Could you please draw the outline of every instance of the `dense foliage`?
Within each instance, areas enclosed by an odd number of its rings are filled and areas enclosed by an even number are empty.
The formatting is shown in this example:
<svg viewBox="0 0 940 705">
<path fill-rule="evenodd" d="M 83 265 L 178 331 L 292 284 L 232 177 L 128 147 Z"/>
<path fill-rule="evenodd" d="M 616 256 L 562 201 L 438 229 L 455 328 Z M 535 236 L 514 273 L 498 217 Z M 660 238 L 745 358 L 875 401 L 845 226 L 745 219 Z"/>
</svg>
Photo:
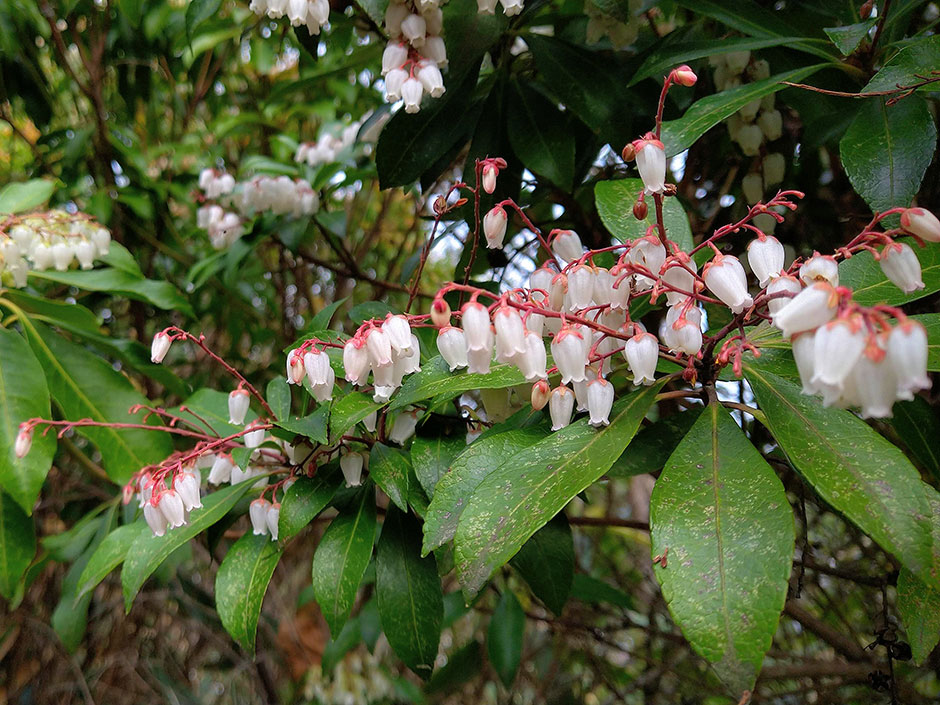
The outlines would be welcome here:
<svg viewBox="0 0 940 705">
<path fill-rule="evenodd" d="M 0 591 L 7 605 L 0 629 L 0 694 L 13 701 L 145 702 L 236 702 L 931 703 L 940 695 L 940 419 L 934 381 L 940 368 L 940 171 L 936 157 L 940 42 L 936 3 L 582 0 L 359 0 L 9 0 L 0 9 Z"/>
</svg>

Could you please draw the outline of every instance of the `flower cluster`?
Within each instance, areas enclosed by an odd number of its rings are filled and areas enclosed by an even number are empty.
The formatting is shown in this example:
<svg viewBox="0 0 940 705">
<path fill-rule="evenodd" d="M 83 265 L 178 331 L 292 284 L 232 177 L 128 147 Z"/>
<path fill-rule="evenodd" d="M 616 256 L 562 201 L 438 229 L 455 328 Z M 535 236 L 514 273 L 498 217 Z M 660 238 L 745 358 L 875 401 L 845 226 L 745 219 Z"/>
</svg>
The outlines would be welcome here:
<svg viewBox="0 0 940 705">
<path fill-rule="evenodd" d="M 388 32 L 389 40 L 382 57 L 382 74 L 384 79 L 387 102 L 403 101 L 406 112 L 413 113 L 420 111 L 420 104 L 425 93 L 434 98 L 440 97 L 445 91 L 441 69 L 446 67 L 448 63 L 446 49 L 441 33 L 443 29 L 443 16 L 438 0 L 391 0 L 385 13 L 385 25 Z"/>
<path fill-rule="evenodd" d="M 89 216 L 81 213 L 72 214 L 58 209 L 46 212 L 19 216 L 15 215 L 6 216 L 0 223 L 0 276 L 7 275 L 13 286 L 20 288 L 25 286 L 30 265 L 36 270 L 54 269 L 58 271 L 66 271 L 75 263 L 83 269 L 92 269 L 95 260 L 108 254 L 111 240 L 109 231 Z"/>
<path fill-rule="evenodd" d="M 330 7 L 329 0 L 251 0 L 249 7 L 254 13 L 276 19 L 287 16 L 292 26 L 305 26 L 310 35 L 318 35 L 322 27 L 328 23 Z"/>
<path fill-rule="evenodd" d="M 584 11 L 588 18 L 586 30 L 586 39 L 588 43 L 595 44 L 601 41 L 605 36 L 609 38 L 611 45 L 616 49 L 624 49 L 633 44 L 637 37 L 640 25 L 639 14 L 643 4 L 640 0 L 631 0 L 616 9 L 627 16 L 625 21 L 608 13 L 609 6 L 602 7 L 593 0 L 585 0 Z"/>
<path fill-rule="evenodd" d="M 358 120 L 343 128 L 339 136 L 324 132 L 315 142 L 304 142 L 299 145 L 294 157 L 294 162 L 305 163 L 310 166 L 315 166 L 336 161 L 338 154 L 355 143 L 362 123 Z"/>
</svg>

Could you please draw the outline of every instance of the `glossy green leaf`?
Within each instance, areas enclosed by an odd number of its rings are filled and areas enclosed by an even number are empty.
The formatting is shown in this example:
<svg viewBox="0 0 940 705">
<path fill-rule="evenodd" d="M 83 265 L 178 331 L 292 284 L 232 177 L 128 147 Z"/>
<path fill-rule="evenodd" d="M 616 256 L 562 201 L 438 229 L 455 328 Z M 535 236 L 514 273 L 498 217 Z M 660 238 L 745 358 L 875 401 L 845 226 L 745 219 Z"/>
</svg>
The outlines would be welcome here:
<svg viewBox="0 0 940 705">
<path fill-rule="evenodd" d="M 285 430 L 306 437 L 313 443 L 326 444 L 328 439 L 328 427 L 330 416 L 330 404 L 324 402 L 315 411 L 302 418 L 288 417 L 278 421 L 276 425 Z"/>
<path fill-rule="evenodd" d="M 216 14 L 221 4 L 221 0 L 192 0 L 186 8 L 185 21 L 186 35 L 190 36 L 194 29 L 211 17 Z"/>
<path fill-rule="evenodd" d="M 894 416 L 887 421 L 908 451 L 923 469 L 932 475 L 935 481 L 940 481 L 940 428 L 940 418 L 934 408 L 923 397 L 915 396 L 913 400 L 897 402 L 893 408 Z"/>
<path fill-rule="evenodd" d="M 563 188 L 571 187 L 574 175 L 575 139 L 567 124 L 567 117 L 549 100 L 526 84 L 512 83 L 508 95 L 508 136 L 514 152 L 532 172 Z"/>
<path fill-rule="evenodd" d="M 866 101 L 840 141 L 840 155 L 847 175 L 854 188 L 876 212 L 899 206 L 910 206 L 932 159 L 937 140 L 937 128 L 924 98 L 914 95 L 888 107 L 884 98 L 873 98 Z"/>
<path fill-rule="evenodd" d="M 314 594 L 333 635 L 338 636 L 348 617 L 361 581 L 371 558 L 376 525 L 375 520 L 376 515 L 374 489 L 372 483 L 366 483 L 352 503 L 342 509 L 327 529 L 317 547 L 312 564 L 312 586 Z"/>
<path fill-rule="evenodd" d="M 412 670 L 424 679 L 428 678 L 433 670 L 438 651 L 443 613 L 443 594 L 434 556 L 420 557 L 421 530 L 415 519 L 394 507 L 389 507 L 377 548 L 376 565 L 376 593 L 382 626 L 389 643 L 397 656 Z"/>
<path fill-rule="evenodd" d="M 823 407 L 819 399 L 802 394 L 798 384 L 764 370 L 754 363 L 746 363 L 745 375 L 767 420 L 768 429 L 789 457 L 794 466 L 824 500 L 855 524 L 920 578 L 930 581 L 934 567 L 929 511 L 924 486 L 917 471 L 901 451 L 848 411 Z"/>
<path fill-rule="evenodd" d="M 333 400 L 331 409 L 330 422 L 330 436 L 331 442 L 337 442 L 342 435 L 347 433 L 358 423 L 364 419 L 370 414 L 382 408 L 384 404 L 375 403 L 371 397 L 359 392 L 351 392 Z"/>
<path fill-rule="evenodd" d="M 34 179 L 24 182 L 7 183 L 0 191 L 0 214 L 14 214 L 31 210 L 45 203 L 52 195 L 55 189 L 55 184 L 52 180 L 40 179 Z"/>
<path fill-rule="evenodd" d="M 576 573 L 573 578 L 570 597 L 591 604 L 608 604 L 627 609 L 634 609 L 633 599 L 628 594 L 604 581 L 590 575 L 580 573 Z"/>
<path fill-rule="evenodd" d="M 456 532 L 459 518 L 466 506 L 467 500 L 486 476 L 497 469 L 505 460 L 546 437 L 547 431 L 543 428 L 526 428 L 506 431 L 481 437 L 468 446 L 453 462 L 449 471 L 441 477 L 435 488 L 435 492 L 425 517 L 422 555 L 426 555 L 431 551 L 452 540 Z"/>
<path fill-rule="evenodd" d="M 511 590 L 504 590 L 490 619 L 487 635 L 487 651 L 490 663 L 505 686 L 511 688 L 521 661 L 526 617 L 518 600 Z"/>
<path fill-rule="evenodd" d="M 55 430 L 43 435 L 43 426 L 34 432 L 31 449 L 24 458 L 16 458 L 15 443 L 21 422 L 37 417 L 51 418 L 50 396 L 43 370 L 26 341 L 13 330 L 0 328 L 0 487 L 30 515 L 50 467 L 56 448 Z"/>
<path fill-rule="evenodd" d="M 339 486 L 339 477 L 337 472 L 328 472 L 328 468 L 321 468 L 313 478 L 301 477 L 289 488 L 281 502 L 279 517 L 279 540 L 284 541 L 296 535 L 328 506 Z"/>
<path fill-rule="evenodd" d="M 522 576 L 534 594 L 556 615 L 561 615 L 571 590 L 575 562 L 573 541 L 570 527 L 565 512 L 561 512 L 528 539 L 510 563 Z"/>
<path fill-rule="evenodd" d="M 918 314 L 908 317 L 922 324 L 927 332 L 928 346 L 928 352 L 927 369 L 931 371 L 940 371 L 940 314 Z"/>
<path fill-rule="evenodd" d="M 10 601 L 15 594 L 19 583 L 36 553 L 36 536 L 32 518 L 6 493 L 0 492 L 0 595 Z"/>
<path fill-rule="evenodd" d="M 458 455 L 468 448 L 465 439 L 461 437 L 440 435 L 431 438 L 417 437 L 412 443 L 410 455 L 415 475 L 422 487 L 429 497 L 433 497 L 434 491 L 439 481 L 447 472 Z"/>
<path fill-rule="evenodd" d="M 901 242 L 907 242 L 913 249 L 921 264 L 924 288 L 907 294 L 903 292 L 885 276 L 879 264 L 869 252 L 860 253 L 839 264 L 840 283 L 853 289 L 853 299 L 861 305 L 868 306 L 884 303 L 891 305 L 899 305 L 922 298 L 940 290 L 940 248 L 931 245 L 921 248 L 910 238 L 901 238 Z"/>
<path fill-rule="evenodd" d="M 770 646 L 786 597 L 794 547 L 794 519 L 781 481 L 728 414 L 717 404 L 708 406 L 669 459 L 654 488 L 650 506 L 651 549 L 654 556 L 668 552 L 667 567 L 654 569 L 672 616 L 695 651 L 709 661 L 733 697 L 752 689 L 767 650 Z"/>
<path fill-rule="evenodd" d="M 643 473 L 654 473 L 662 469 L 669 457 L 691 428 L 701 412 L 701 408 L 692 408 L 669 416 L 653 423 L 640 430 L 628 447 L 615 462 L 607 473 L 609 477 L 628 477 Z"/>
<path fill-rule="evenodd" d="M 642 180 L 632 178 L 612 181 L 600 181 L 595 184 L 595 201 L 601 220 L 614 236 L 622 242 L 628 242 L 644 236 L 648 227 L 656 223 L 655 207 L 650 199 L 647 217 L 641 222 L 634 217 L 632 210 L 637 197 L 643 188 Z M 676 243 L 683 251 L 688 252 L 693 248 L 693 239 L 689 221 L 680 201 L 676 198 L 665 198 L 663 209 L 663 216 L 668 238 Z"/>
<path fill-rule="evenodd" d="M 227 552 L 219 568 L 215 582 L 215 603 L 222 624 L 233 639 L 249 652 L 254 652 L 257 627 L 265 592 L 282 552 L 277 541 L 272 541 L 269 535 L 257 535 L 246 532 Z"/>
<path fill-rule="evenodd" d="M 203 388 L 197 390 L 184 401 L 175 411 L 185 418 L 192 421 L 197 427 L 205 429 L 207 432 L 217 434 L 224 437 L 242 431 L 244 426 L 237 426 L 229 423 L 229 417 L 228 402 L 229 394 L 215 389 Z M 250 407 L 245 418 L 245 425 L 257 418 L 257 413 Z M 257 402 L 252 398 L 253 403 L 257 406 Z"/>
<path fill-rule="evenodd" d="M 887 61 L 862 90 L 864 93 L 896 90 L 899 86 L 909 86 L 921 82 L 931 69 L 940 66 L 940 35 L 932 34 L 907 43 L 900 51 Z M 936 90 L 936 83 L 920 89 L 928 91 Z"/>
<path fill-rule="evenodd" d="M 410 456 L 401 450 L 392 448 L 381 443 L 376 443 L 372 448 L 369 455 L 369 475 L 397 506 L 404 511 L 408 511 L 409 483 L 409 477 L 412 473 Z"/>
<path fill-rule="evenodd" d="M 475 639 L 448 656 L 447 662 L 434 673 L 424 688 L 424 692 L 430 695 L 451 693 L 456 692 L 466 683 L 482 672 L 484 665 L 482 654 L 482 644 Z"/>
<path fill-rule="evenodd" d="M 842 54 L 847 56 L 851 54 L 856 50 L 863 39 L 865 39 L 871 29 L 878 20 L 874 18 L 870 18 L 861 22 L 855 24 L 824 28 L 825 33 L 837 47 Z"/>
<path fill-rule="evenodd" d="M 745 105 L 785 88 L 783 81 L 797 82 L 803 80 L 822 68 L 825 64 L 818 64 L 776 74 L 766 79 L 745 84 L 716 94 L 710 95 L 695 102 L 681 118 L 663 123 L 662 130 L 662 138 L 667 156 L 671 157 L 690 147 L 711 128 L 732 115 Z"/>
<path fill-rule="evenodd" d="M 281 377 L 277 377 L 268 383 L 266 390 L 265 398 L 275 415 L 279 419 L 286 419 L 290 416 L 291 396 L 290 385 L 288 385 L 285 379 Z"/>
<path fill-rule="evenodd" d="M 393 411 L 417 402 L 433 398 L 439 401 L 454 397 L 468 390 L 504 388 L 524 383 L 525 379 L 521 372 L 514 366 L 507 364 L 494 364 L 488 374 L 471 374 L 466 372 L 452 373 L 444 360 L 439 355 L 422 364 L 421 371 L 410 376 L 392 399 L 389 410 Z"/>
<path fill-rule="evenodd" d="M 151 531 L 145 522 L 136 522 L 117 527 L 104 538 L 90 557 L 79 577 L 77 595 L 80 597 L 94 589 L 106 576 L 124 561 L 130 548 L 139 536 L 145 534 L 150 535 Z"/>
<path fill-rule="evenodd" d="M 935 584 L 926 584 L 908 570 L 902 568 L 899 574 L 897 584 L 897 609 L 905 629 L 912 652 L 914 661 L 918 665 L 923 664 L 940 640 L 940 588 Z"/>
<path fill-rule="evenodd" d="M 250 479 L 233 486 L 226 487 L 206 495 L 203 499 L 203 508 L 192 511 L 186 525 L 168 531 L 161 537 L 154 536 L 151 532 L 141 530 L 127 552 L 121 574 L 125 610 L 129 612 L 134 599 L 148 577 L 177 549 L 221 519 L 255 483 L 256 479 Z"/>
<path fill-rule="evenodd" d="M 141 414 L 130 416 L 127 411 L 136 404 L 145 404 L 149 401 L 136 390 L 127 378 L 113 369 L 108 362 L 37 323 L 21 319 L 29 342 L 44 371 L 52 396 L 68 419 L 90 419 L 101 422 L 142 423 Z M 101 453 L 103 467 L 114 482 L 123 483 L 140 468 L 163 460 L 173 451 L 173 445 L 167 433 L 158 430 L 150 431 L 138 429 L 115 429 L 107 427 L 79 427 L 78 432 L 93 442 Z M 152 419 L 147 424 L 158 427 L 156 420 Z"/>
<path fill-rule="evenodd" d="M 625 396 L 615 403 L 610 414 L 610 426 L 595 430 L 582 418 L 530 447 L 506 458 L 497 470 L 486 476 L 473 493 L 460 517 L 455 538 L 455 561 L 458 579 L 466 597 L 472 597 L 480 590 L 495 570 L 507 562 L 535 532 L 566 506 L 570 500 L 602 476 L 630 442 L 662 385 L 658 383 Z"/>
</svg>

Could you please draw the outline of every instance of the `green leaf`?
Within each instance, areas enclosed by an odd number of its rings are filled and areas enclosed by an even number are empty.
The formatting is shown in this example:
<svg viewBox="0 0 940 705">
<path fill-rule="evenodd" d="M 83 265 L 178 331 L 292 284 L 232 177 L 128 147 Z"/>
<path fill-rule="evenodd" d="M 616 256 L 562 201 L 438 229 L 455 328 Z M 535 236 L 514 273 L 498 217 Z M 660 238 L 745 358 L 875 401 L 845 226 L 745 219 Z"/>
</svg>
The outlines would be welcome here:
<svg viewBox="0 0 940 705">
<path fill-rule="evenodd" d="M 268 382 L 265 396 L 268 403 L 275 415 L 279 419 L 285 419 L 290 415 L 291 397 L 290 386 L 283 377 L 278 377 Z"/>
<path fill-rule="evenodd" d="M 487 635 L 487 651 L 490 663 L 505 686 L 511 688 L 521 661 L 526 617 L 521 605 L 512 591 L 505 589 L 490 619 Z"/>
<path fill-rule="evenodd" d="M 630 595 L 602 580 L 586 574 L 576 573 L 573 578 L 570 598 L 593 604 L 609 604 L 626 609 L 634 609 L 634 603 Z"/>
<path fill-rule="evenodd" d="M 215 602 L 220 619 L 227 632 L 247 651 L 254 652 L 257 627 L 263 600 L 269 582 L 282 553 L 277 541 L 272 541 L 270 536 L 245 533 L 228 551 L 219 568 L 215 583 Z"/>
<path fill-rule="evenodd" d="M 203 498 L 203 507 L 192 512 L 186 525 L 168 531 L 161 537 L 157 537 L 148 531 L 141 531 L 134 540 L 126 555 L 121 574 L 125 611 L 129 612 L 134 599 L 148 577 L 177 549 L 221 519 L 258 480 L 253 478 L 232 486 L 226 487 L 209 494 Z"/>
<path fill-rule="evenodd" d="M 870 30 L 877 22 L 877 18 L 870 18 L 861 22 L 850 25 L 823 28 L 826 34 L 837 47 L 842 54 L 847 56 L 853 53 L 858 47 L 862 40 L 866 38 Z"/>
<path fill-rule="evenodd" d="M 719 404 L 713 403 L 702 412 L 694 426 L 670 457 L 652 492 L 650 512 L 652 554 L 667 554 L 667 567 L 654 569 L 671 614 L 694 650 L 710 662 L 733 698 L 752 689 L 764 657 L 771 644 L 786 597 L 794 549 L 794 520 L 783 486 L 769 465 Z"/>
<path fill-rule="evenodd" d="M 422 364 L 421 371 L 410 376 L 392 399 L 389 410 L 394 411 L 417 402 L 432 398 L 439 402 L 456 396 L 468 390 L 503 388 L 525 383 L 525 378 L 515 366 L 507 364 L 494 364 L 488 374 L 451 373 L 447 364 L 439 355 Z"/>
<path fill-rule="evenodd" d="M 345 297 L 329 304 L 319 311 L 312 319 L 308 329 L 313 331 L 329 329 L 330 322 L 338 309 L 347 302 L 348 297 Z"/>
<path fill-rule="evenodd" d="M 447 48 L 449 62 L 448 73 L 458 78 L 470 73 L 475 75 L 479 69 L 480 62 L 484 55 L 502 36 L 509 24 L 508 19 L 501 13 L 492 14 L 479 13 L 477 8 L 470 3 L 459 3 L 443 5 L 444 19 L 444 35 L 449 37 Z"/>
<path fill-rule="evenodd" d="M 567 124 L 567 119 L 552 102 L 526 84 L 513 81 L 507 93 L 508 103 L 508 134 L 510 143 L 515 153 L 532 172 L 563 188 L 570 188 L 573 182 L 575 146 L 574 136 Z"/>
<path fill-rule="evenodd" d="M 840 284 L 853 288 L 853 299 L 861 305 L 868 306 L 884 303 L 895 306 L 922 298 L 940 290 L 940 248 L 931 245 L 921 248 L 910 238 L 901 238 L 901 242 L 905 242 L 912 247 L 921 265 L 924 288 L 907 294 L 903 292 L 885 276 L 879 264 L 869 252 L 863 252 L 839 263 L 839 274 Z"/>
<path fill-rule="evenodd" d="M 363 640 L 359 618 L 355 617 L 346 622 L 338 636 L 329 640 L 323 650 L 321 665 L 321 672 L 325 675 L 332 674 L 337 665 L 344 656 Z"/>
<path fill-rule="evenodd" d="M 0 214 L 13 214 L 31 210 L 45 203 L 52 195 L 55 189 L 55 183 L 49 180 L 41 179 L 35 179 L 24 182 L 9 183 L 0 190 Z"/>
<path fill-rule="evenodd" d="M 333 401 L 330 419 L 330 436 L 331 442 L 337 442 L 341 436 L 347 433 L 358 423 L 364 419 L 370 414 L 382 408 L 384 404 L 373 402 L 372 398 L 360 392 L 351 392 Z"/>
<path fill-rule="evenodd" d="M 0 487 L 30 515 L 56 451 L 55 430 L 43 435 L 44 426 L 34 431 L 31 449 L 24 458 L 16 458 L 15 443 L 20 423 L 35 417 L 50 419 L 51 415 L 50 398 L 43 370 L 26 341 L 13 330 L 0 328 Z"/>
<path fill-rule="evenodd" d="M 595 184 L 595 202 L 602 221 L 611 233 L 622 242 L 628 242 L 644 236 L 648 227 L 656 223 L 655 207 L 650 203 L 646 219 L 640 221 L 635 218 L 632 211 L 633 205 L 643 188 L 643 180 L 630 178 L 611 181 L 600 181 Z M 688 218 L 678 198 L 665 198 L 663 206 L 663 216 L 668 238 L 673 241 L 685 252 L 690 252 L 694 245 Z"/>
<path fill-rule="evenodd" d="M 328 472 L 324 467 L 313 478 L 301 477 L 288 489 L 282 501 L 279 516 L 279 539 L 284 541 L 296 535 L 328 506 L 339 486 L 339 479 L 336 472 Z"/>
<path fill-rule="evenodd" d="M 221 0 L 191 0 L 186 9 L 185 20 L 186 37 L 190 37 L 194 29 L 206 20 L 215 15 L 218 11 L 221 4 Z"/>
<path fill-rule="evenodd" d="M 310 439 L 313 443 L 326 444 L 329 436 L 327 430 L 330 417 L 330 403 L 323 403 L 312 413 L 302 418 L 285 418 L 275 423 L 277 426 L 283 429 Z"/>
<path fill-rule="evenodd" d="M 779 73 L 766 79 L 745 84 L 738 87 L 705 97 L 695 102 L 681 118 L 662 123 L 662 137 L 667 157 L 673 156 L 690 147 L 711 128 L 730 116 L 749 103 L 786 88 L 782 81 L 799 82 L 824 67 L 824 63 Z"/>
<path fill-rule="evenodd" d="M 747 362 L 745 366 L 745 375 L 766 417 L 768 429 L 799 472 L 825 501 L 843 514 L 921 579 L 930 581 L 934 563 L 928 505 L 923 484 L 917 471 L 901 451 L 879 435 L 863 421 L 847 411 L 823 407 L 820 400 L 803 394 L 797 384 L 760 368 L 756 363 Z"/>
<path fill-rule="evenodd" d="M 571 590 L 575 562 L 573 541 L 570 527 L 565 513 L 561 512 L 528 539 L 511 561 L 511 565 L 520 573 L 535 595 L 556 615 L 561 615 Z"/>
<path fill-rule="evenodd" d="M 596 430 L 583 418 L 509 458 L 478 485 L 459 520 L 455 540 L 455 561 L 458 579 L 467 598 L 472 597 L 480 590 L 495 570 L 507 562 L 535 532 L 566 506 L 568 502 L 602 476 L 628 445 L 662 385 L 661 382 L 628 395 L 616 402 L 610 414 L 610 425 Z"/>
<path fill-rule="evenodd" d="M 896 605 L 910 643 L 914 661 L 918 665 L 923 664 L 940 641 L 940 590 L 936 585 L 923 582 L 908 570 L 902 568 L 898 576 Z"/>
<path fill-rule="evenodd" d="M 104 538 L 90 557 L 78 580 L 77 596 L 81 597 L 92 590 L 113 570 L 123 563 L 131 546 L 140 535 L 151 534 L 149 527 L 142 521 L 117 527 Z"/>
<path fill-rule="evenodd" d="M 106 292 L 149 303 L 158 308 L 169 311 L 178 311 L 190 317 L 194 315 L 188 300 L 169 282 L 146 279 L 139 275 L 113 267 L 106 267 L 90 270 L 69 270 L 65 271 L 45 270 L 30 270 L 29 275 L 35 278 L 61 283 L 88 291 Z"/>
<path fill-rule="evenodd" d="M 209 433 L 214 433 L 224 437 L 242 430 L 244 426 L 237 426 L 229 423 L 229 417 L 228 402 L 229 394 L 215 389 L 203 388 L 196 391 L 183 402 L 175 411 Z M 258 415 L 250 408 L 245 418 L 246 424 L 256 419 Z M 188 414 L 187 409 L 193 412 Z"/>
<path fill-rule="evenodd" d="M 867 99 L 840 141 L 840 154 L 847 174 L 852 185 L 874 211 L 883 211 L 896 206 L 909 206 L 917 193 L 927 168 L 932 159 L 937 140 L 937 128 L 924 98 L 914 95 L 888 107 L 884 98 Z"/>
<path fill-rule="evenodd" d="M 485 477 L 496 470 L 504 461 L 546 437 L 546 430 L 542 428 L 527 428 L 504 431 L 491 435 L 485 435 L 472 443 L 453 461 L 449 472 L 442 476 L 435 488 L 434 495 L 425 516 L 422 556 L 426 554 L 452 540 L 456 532 L 459 518 L 466 506 L 467 501 Z"/>
<path fill-rule="evenodd" d="M 692 408 L 669 416 L 647 426 L 638 432 L 626 451 L 618 458 L 607 473 L 609 477 L 627 477 L 644 473 L 654 473 L 662 469 L 669 457 L 691 428 L 701 412 L 701 408 Z"/>
<path fill-rule="evenodd" d="M 33 521 L 7 493 L 0 492 L 0 594 L 9 601 L 14 597 L 19 583 L 36 553 L 36 541 Z"/>
<path fill-rule="evenodd" d="M 372 448 L 369 455 L 369 475 L 376 483 L 402 511 L 408 512 L 409 483 L 409 476 L 411 472 L 411 463 L 409 455 L 398 449 L 391 448 L 381 443 L 376 443 Z"/>
<path fill-rule="evenodd" d="M 20 318 L 30 344 L 44 371 L 53 397 L 68 419 L 90 419 L 100 422 L 142 423 L 141 416 L 128 416 L 128 409 L 137 404 L 145 404 L 149 401 L 136 390 L 126 377 L 114 370 L 108 362 L 28 319 Z M 163 460 L 172 452 L 173 446 L 168 434 L 161 430 L 117 429 L 106 427 L 78 427 L 78 432 L 94 443 L 101 453 L 104 468 L 115 483 L 123 484 L 140 468 Z M 146 423 L 159 429 L 159 424 L 152 419 Z"/>
<path fill-rule="evenodd" d="M 375 532 L 375 499 L 373 485 L 367 482 L 352 504 L 342 509 L 327 529 L 316 550 L 312 565 L 312 589 L 333 636 L 337 637 L 349 615 L 360 583 L 371 558 Z"/>
<path fill-rule="evenodd" d="M 928 343 L 928 352 L 927 369 L 933 371 L 940 371 L 940 314 L 918 314 L 907 317 L 922 324 L 926 328 Z"/>
<path fill-rule="evenodd" d="M 33 296 L 21 290 L 8 290 L 3 292 L 3 297 L 9 300 L 18 307 L 29 313 L 36 314 L 56 324 L 61 325 L 71 331 L 79 331 L 92 334 L 99 334 L 100 323 L 96 315 L 82 305 Z"/>
<path fill-rule="evenodd" d="M 940 446 L 937 441 L 940 437 L 940 418 L 933 407 L 923 397 L 915 396 L 913 400 L 897 402 L 893 407 L 894 415 L 888 422 L 909 452 L 918 463 L 932 475 L 935 481 L 940 481 Z"/>
<path fill-rule="evenodd" d="M 430 695 L 451 693 L 456 692 L 466 683 L 482 672 L 484 665 L 482 657 L 482 643 L 473 640 L 448 656 L 447 662 L 436 671 L 425 686 L 424 692 Z"/>
<path fill-rule="evenodd" d="M 418 437 L 413 441 L 411 448 L 411 462 L 416 476 L 422 487 L 429 497 L 433 497 L 435 488 L 439 481 L 450 468 L 453 462 L 467 447 L 465 439 L 459 437 L 439 435 L 432 438 Z"/>
<path fill-rule="evenodd" d="M 443 594 L 434 556 L 420 558 L 421 530 L 415 519 L 392 506 L 387 513 L 378 545 L 376 559 L 376 594 L 382 627 L 395 654 L 414 672 L 426 680 L 431 675 L 437 655 L 443 616 Z"/>
<path fill-rule="evenodd" d="M 861 91 L 865 93 L 896 90 L 899 86 L 909 86 L 922 81 L 917 75 L 926 76 L 931 68 L 940 67 L 940 35 L 924 36 L 907 44 L 886 63 L 882 67 Z M 936 91 L 936 84 L 930 84 L 919 90 Z"/>
</svg>

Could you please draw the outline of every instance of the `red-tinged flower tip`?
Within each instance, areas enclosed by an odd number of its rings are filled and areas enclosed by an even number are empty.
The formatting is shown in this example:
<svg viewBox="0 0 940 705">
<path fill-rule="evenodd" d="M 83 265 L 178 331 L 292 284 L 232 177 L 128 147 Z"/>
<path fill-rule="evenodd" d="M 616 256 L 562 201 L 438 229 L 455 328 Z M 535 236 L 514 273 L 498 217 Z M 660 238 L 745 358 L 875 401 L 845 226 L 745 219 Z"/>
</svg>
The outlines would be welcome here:
<svg viewBox="0 0 940 705">
<path fill-rule="evenodd" d="M 916 207 L 906 209 L 900 216 L 901 225 L 904 230 L 926 241 L 933 242 L 940 242 L 940 220 L 932 213 L 923 208 Z"/>
<path fill-rule="evenodd" d="M 25 423 L 19 425 L 19 431 L 16 437 L 14 448 L 16 457 L 21 459 L 27 455 L 31 447 L 33 429 Z"/>
<path fill-rule="evenodd" d="M 681 85 L 687 87 L 693 86 L 697 80 L 697 76 L 688 65 L 682 65 L 673 70 L 673 76 L 675 81 Z"/>
<path fill-rule="evenodd" d="M 487 194 L 491 194 L 495 191 L 497 178 L 500 169 L 506 168 L 507 162 L 501 158 L 488 158 L 483 161 L 482 174 L 482 183 L 484 190 Z"/>
<path fill-rule="evenodd" d="M 451 309 L 448 303 L 442 298 L 435 298 L 432 302 L 430 313 L 431 322 L 438 327 L 443 327 L 449 325 L 451 314 Z"/>
<path fill-rule="evenodd" d="M 531 403 L 534 410 L 542 410 L 548 403 L 551 393 L 551 388 L 547 380 L 541 379 L 532 384 L 531 395 Z"/>
<path fill-rule="evenodd" d="M 165 357 L 171 345 L 172 339 L 167 333 L 161 331 L 156 333 L 153 339 L 151 349 L 151 359 L 154 364 L 160 364 Z"/>
</svg>

